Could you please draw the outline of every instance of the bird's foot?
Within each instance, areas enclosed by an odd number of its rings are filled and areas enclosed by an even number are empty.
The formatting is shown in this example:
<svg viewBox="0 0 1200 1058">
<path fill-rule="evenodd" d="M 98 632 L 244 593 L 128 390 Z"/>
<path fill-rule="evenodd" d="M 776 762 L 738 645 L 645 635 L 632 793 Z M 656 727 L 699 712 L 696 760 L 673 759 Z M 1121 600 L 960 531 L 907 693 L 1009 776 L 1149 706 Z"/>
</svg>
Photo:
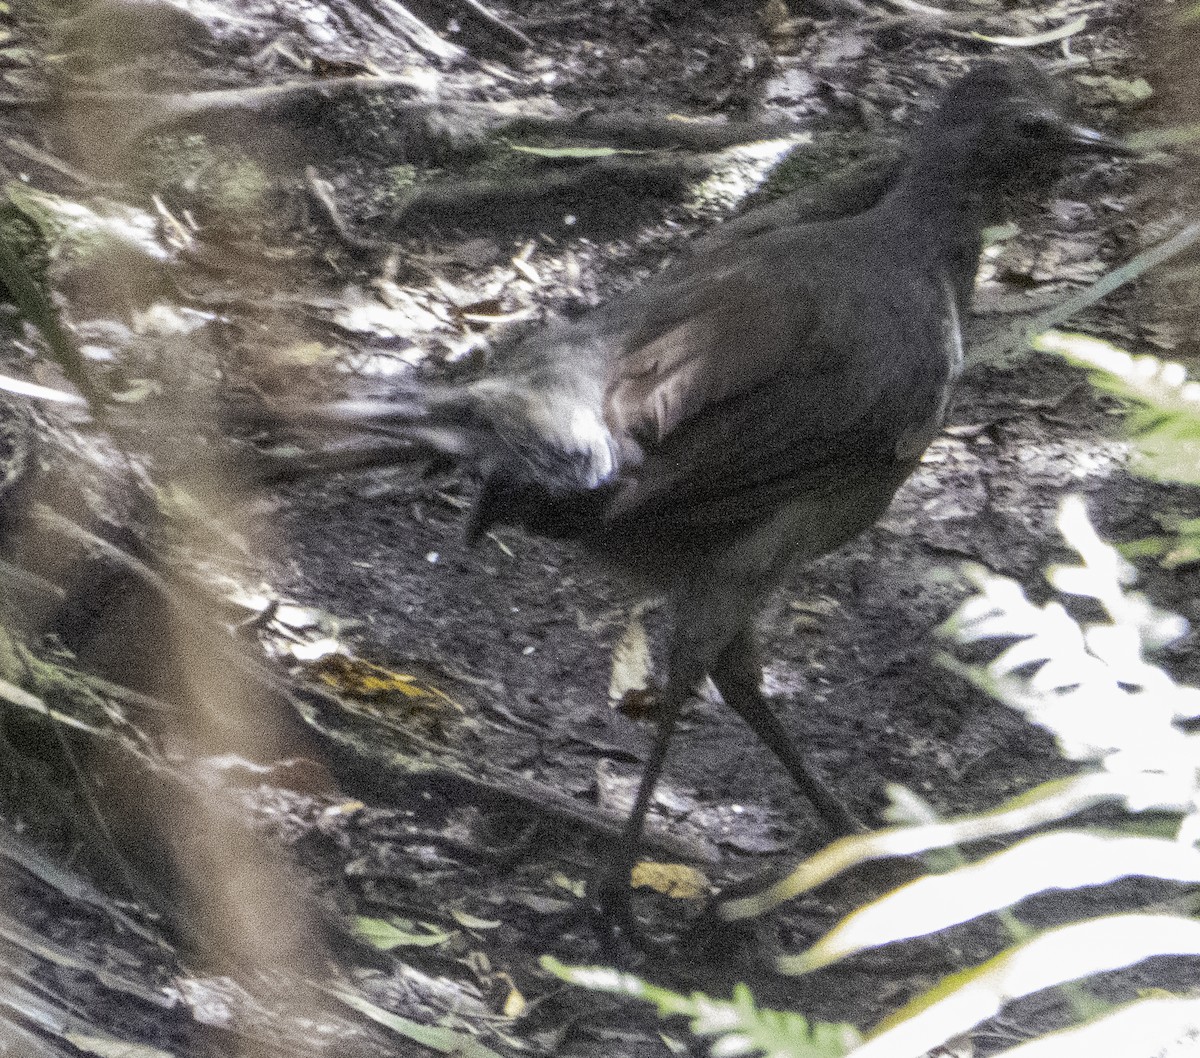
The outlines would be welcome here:
<svg viewBox="0 0 1200 1058">
<path fill-rule="evenodd" d="M 565 910 L 554 915 L 537 931 L 542 942 L 557 940 L 577 926 L 586 926 L 600 945 L 602 957 L 612 964 L 635 969 L 646 961 L 662 957 L 670 951 L 668 940 L 653 936 L 638 921 L 633 910 L 629 868 L 606 865 L 597 869 L 587 884 L 586 894 Z"/>
<path fill-rule="evenodd" d="M 637 918 L 633 909 L 633 890 L 630 882 L 631 868 L 624 864 L 600 866 L 589 881 L 585 900 L 592 913 L 592 923 L 601 942 L 609 952 L 621 955 L 637 964 L 666 955 L 671 947 L 668 940 L 652 935 Z"/>
</svg>

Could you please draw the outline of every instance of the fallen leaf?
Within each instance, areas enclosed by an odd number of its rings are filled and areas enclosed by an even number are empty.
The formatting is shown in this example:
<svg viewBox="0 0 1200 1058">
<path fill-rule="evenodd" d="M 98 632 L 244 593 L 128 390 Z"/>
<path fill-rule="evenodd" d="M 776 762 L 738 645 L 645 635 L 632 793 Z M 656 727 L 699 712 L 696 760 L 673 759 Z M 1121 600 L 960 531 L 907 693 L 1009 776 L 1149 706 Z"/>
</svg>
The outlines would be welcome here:
<svg viewBox="0 0 1200 1058">
<path fill-rule="evenodd" d="M 410 674 L 394 672 L 365 660 L 340 653 L 331 653 L 323 656 L 312 667 L 313 674 L 321 681 L 343 693 L 361 698 L 376 699 L 387 698 L 436 707 L 447 705 L 461 712 L 463 707 L 442 691 Z"/>
<path fill-rule="evenodd" d="M 673 899 L 698 900 L 706 898 L 712 889 L 706 876 L 694 868 L 681 864 L 670 864 L 642 861 L 634 866 L 631 873 L 631 887 L 636 888 L 650 888 Z"/>
<path fill-rule="evenodd" d="M 1082 15 L 1072 21 L 1041 33 L 1017 36 L 991 36 L 976 32 L 970 34 L 973 38 L 1001 46 L 1024 48 L 1032 48 L 1067 38 L 1083 30 L 1087 23 L 1087 15 Z"/>
<path fill-rule="evenodd" d="M 313 75 L 320 78 L 347 77 L 361 75 L 370 75 L 377 72 L 371 65 L 350 59 L 330 57 L 314 52 L 311 58 Z"/>
<path fill-rule="evenodd" d="M 644 692 L 649 686 L 652 670 L 652 662 L 648 640 L 642 616 L 642 611 L 639 607 L 631 612 L 623 632 L 613 651 L 609 687 L 610 701 L 620 703 L 632 692 Z"/>
<path fill-rule="evenodd" d="M 269 357 L 276 366 L 286 368 L 310 368 L 326 363 L 336 362 L 343 354 L 341 350 L 316 341 L 297 343 L 272 350 Z"/>
<path fill-rule="evenodd" d="M 426 1025 L 390 1012 L 372 1003 L 363 996 L 344 987 L 338 987 L 331 993 L 342 1002 L 382 1025 L 438 1053 L 455 1055 L 459 1058 L 501 1058 L 496 1052 L 486 1047 L 473 1037 L 441 1026 Z"/>
<path fill-rule="evenodd" d="M 1112 103 L 1119 106 L 1130 107 L 1140 105 L 1153 96 L 1153 88 L 1147 80 L 1141 77 L 1125 79 L 1109 75 L 1078 75 L 1075 79 L 1097 101 Z"/>
<path fill-rule="evenodd" d="M 151 379 L 133 379 L 126 390 L 110 395 L 113 401 L 124 404 L 133 404 L 140 403 L 150 397 L 161 395 L 163 388 L 159 381 Z"/>
<path fill-rule="evenodd" d="M 103 1037 L 68 1031 L 63 1034 L 63 1038 L 81 1051 L 104 1058 L 172 1058 L 171 1053 L 154 1047 Z"/>
<path fill-rule="evenodd" d="M 479 918 L 468 913 L 457 909 L 450 909 L 451 916 L 461 925 L 468 929 L 477 930 L 488 930 L 496 928 L 503 924 L 501 920 L 490 920 Z"/>
<path fill-rule="evenodd" d="M 550 883 L 569 892 L 578 899 L 582 899 L 586 891 L 586 883 L 580 880 L 573 880 L 561 872 L 555 872 L 550 876 Z"/>
<path fill-rule="evenodd" d="M 430 947 L 443 944 L 455 935 L 428 923 L 416 923 L 402 919 L 390 921 L 362 916 L 357 916 L 354 921 L 353 931 L 356 936 L 382 951 L 388 951 L 397 947 Z M 414 931 L 418 924 L 425 932 Z"/>
<path fill-rule="evenodd" d="M 647 151 L 597 146 L 575 146 L 559 147 L 537 146 L 512 143 L 509 148 L 514 151 L 551 159 L 590 159 L 620 155 L 634 155 L 647 153 Z"/>
<path fill-rule="evenodd" d="M 503 1016 L 510 1018 L 517 1018 L 522 1016 L 528 1007 L 525 998 L 508 973 L 499 971 L 495 976 L 506 983 L 510 987 L 502 1008 Z"/>
</svg>

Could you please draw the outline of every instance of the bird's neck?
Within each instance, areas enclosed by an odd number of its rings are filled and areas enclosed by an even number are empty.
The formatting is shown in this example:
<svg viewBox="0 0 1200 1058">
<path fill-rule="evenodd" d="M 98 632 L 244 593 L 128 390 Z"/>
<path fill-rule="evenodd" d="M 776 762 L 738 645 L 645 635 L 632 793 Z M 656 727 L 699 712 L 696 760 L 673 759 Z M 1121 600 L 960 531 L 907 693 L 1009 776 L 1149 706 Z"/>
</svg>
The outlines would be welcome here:
<svg viewBox="0 0 1200 1058">
<path fill-rule="evenodd" d="M 1003 196 L 998 185 L 985 181 L 965 179 L 961 173 L 938 172 L 936 167 L 912 168 L 887 197 L 883 205 L 889 236 L 911 256 L 920 252 L 926 261 L 937 261 L 960 293 L 962 307 L 966 306 L 982 246 L 982 234 L 985 227 L 999 222 L 1003 214 Z"/>
<path fill-rule="evenodd" d="M 900 181 L 888 197 L 888 205 L 903 224 L 927 229 L 935 237 L 946 237 L 958 242 L 960 237 L 977 238 L 984 228 L 997 222 L 1003 212 L 1004 199 L 1000 183 L 971 174 L 946 170 L 912 168 Z"/>
</svg>

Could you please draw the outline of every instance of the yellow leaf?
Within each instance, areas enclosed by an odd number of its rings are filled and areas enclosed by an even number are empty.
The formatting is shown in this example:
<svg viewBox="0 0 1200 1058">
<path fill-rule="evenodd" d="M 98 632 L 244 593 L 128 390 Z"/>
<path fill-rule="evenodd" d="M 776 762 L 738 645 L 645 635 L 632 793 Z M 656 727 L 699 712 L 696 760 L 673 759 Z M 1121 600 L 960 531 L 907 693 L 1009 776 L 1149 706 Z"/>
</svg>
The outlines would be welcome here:
<svg viewBox="0 0 1200 1058">
<path fill-rule="evenodd" d="M 325 655 L 312 668 L 317 678 L 341 692 L 363 698 L 393 698 L 437 708 L 446 704 L 462 712 L 462 707 L 441 690 L 409 674 L 394 672 L 360 658 L 335 653 Z"/>
<path fill-rule="evenodd" d="M 643 861 L 636 864 L 631 873 L 631 884 L 633 888 L 647 887 L 674 899 L 697 900 L 707 897 L 711 887 L 706 876 L 694 868 L 680 864 L 668 864 Z"/>
<path fill-rule="evenodd" d="M 496 975 L 509 985 L 509 991 L 502 1008 L 503 1016 L 510 1018 L 517 1018 L 522 1016 L 527 1008 L 527 1003 L 523 995 L 512 980 L 509 974 L 503 972 Z"/>
</svg>

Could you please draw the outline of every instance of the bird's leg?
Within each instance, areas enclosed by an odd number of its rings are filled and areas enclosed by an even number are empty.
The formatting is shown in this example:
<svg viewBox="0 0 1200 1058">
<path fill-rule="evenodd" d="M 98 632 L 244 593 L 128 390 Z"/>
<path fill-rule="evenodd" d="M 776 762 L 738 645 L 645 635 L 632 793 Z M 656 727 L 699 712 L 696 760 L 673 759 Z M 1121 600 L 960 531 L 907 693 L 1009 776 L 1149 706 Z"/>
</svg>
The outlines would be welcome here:
<svg viewBox="0 0 1200 1058">
<path fill-rule="evenodd" d="M 796 748 L 794 735 L 786 730 L 761 692 L 761 666 L 754 641 L 752 622 L 747 622 L 735 634 L 712 666 L 710 674 L 726 704 L 735 710 L 785 767 L 798 787 L 816 808 L 831 838 L 862 831 L 863 827 L 846 806 L 812 770 Z M 760 944 L 759 939 L 740 940 L 740 930 L 721 919 L 719 908 L 725 901 L 768 888 L 790 869 L 787 865 L 776 864 L 726 886 L 711 898 L 707 907 L 694 921 L 689 930 L 689 943 L 712 957 L 735 950 L 743 943 Z"/>
<path fill-rule="evenodd" d="M 667 754 L 671 738 L 683 707 L 708 672 L 713 659 L 728 643 L 742 621 L 741 612 L 727 606 L 705 605 L 716 596 L 710 582 L 697 580 L 683 583 L 672 599 L 675 616 L 669 651 L 669 679 L 659 707 L 658 730 L 650 755 L 644 766 L 633 805 L 611 859 L 598 870 L 589 887 L 589 901 L 609 917 L 609 921 L 644 946 L 644 938 L 639 937 L 631 907 L 631 872 L 637 860 L 646 818 Z M 726 591 L 724 598 L 737 597 Z"/>
<path fill-rule="evenodd" d="M 696 679 L 689 680 L 690 667 L 684 671 L 673 667 L 666 693 L 658 711 L 658 728 L 651 752 L 644 766 L 632 809 L 626 821 L 611 859 L 599 868 L 589 884 L 589 901 L 608 917 L 612 923 L 633 938 L 637 933 L 631 905 L 631 873 L 636 862 L 648 810 L 667 755 L 671 738 L 683 705 L 693 691 Z"/>
<path fill-rule="evenodd" d="M 726 704 L 735 710 L 785 767 L 801 791 L 817 810 L 831 838 L 862 831 L 862 825 L 828 786 L 810 767 L 797 750 L 795 735 L 784 727 L 761 693 L 761 669 L 751 627 L 748 623 L 740 629 L 718 657 L 710 673 Z"/>
</svg>

